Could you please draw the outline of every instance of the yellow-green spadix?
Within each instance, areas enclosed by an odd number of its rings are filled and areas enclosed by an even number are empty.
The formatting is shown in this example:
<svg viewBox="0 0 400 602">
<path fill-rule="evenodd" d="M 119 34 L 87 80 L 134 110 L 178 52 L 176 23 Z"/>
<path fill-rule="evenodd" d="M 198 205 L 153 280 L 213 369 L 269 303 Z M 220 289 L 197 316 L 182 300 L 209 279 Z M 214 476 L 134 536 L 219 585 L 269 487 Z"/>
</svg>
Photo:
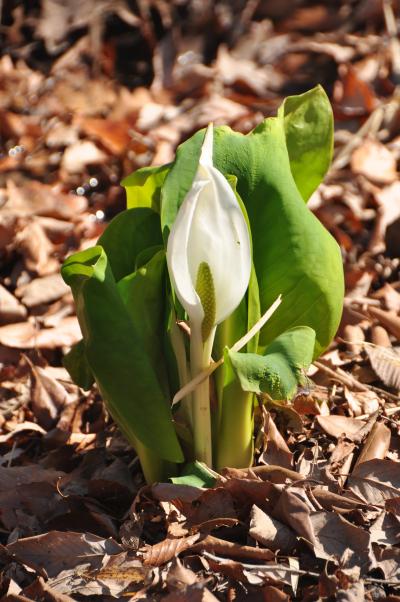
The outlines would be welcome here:
<svg viewBox="0 0 400 602">
<path fill-rule="evenodd" d="M 188 315 L 192 329 L 201 323 L 203 343 L 213 334 L 216 326 L 231 314 L 236 308 L 245 294 L 249 282 L 251 266 L 251 252 L 249 232 L 244 216 L 234 192 L 225 177 L 213 164 L 213 125 L 208 125 L 202 147 L 197 171 L 191 187 L 183 201 L 171 230 L 168 242 L 167 253 L 168 266 L 172 284 L 181 303 Z"/>
</svg>

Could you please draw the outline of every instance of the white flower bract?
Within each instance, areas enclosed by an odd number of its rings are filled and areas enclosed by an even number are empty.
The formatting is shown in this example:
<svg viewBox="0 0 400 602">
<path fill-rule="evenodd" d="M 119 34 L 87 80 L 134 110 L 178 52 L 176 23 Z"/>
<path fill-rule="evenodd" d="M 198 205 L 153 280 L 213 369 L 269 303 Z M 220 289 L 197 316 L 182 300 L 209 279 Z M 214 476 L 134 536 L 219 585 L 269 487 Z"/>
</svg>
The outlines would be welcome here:
<svg viewBox="0 0 400 602">
<path fill-rule="evenodd" d="M 249 282 L 251 267 L 251 248 L 248 228 L 244 216 L 234 192 L 225 177 L 213 164 L 213 126 L 209 125 L 207 129 L 202 147 L 197 171 L 191 188 L 182 202 L 169 236 L 167 248 L 167 260 L 170 277 L 178 298 L 187 313 L 192 325 L 201 323 L 205 314 L 196 286 L 200 265 L 206 263 L 212 276 L 215 298 L 215 310 L 214 325 L 219 324 L 233 312 L 245 294 Z"/>
</svg>

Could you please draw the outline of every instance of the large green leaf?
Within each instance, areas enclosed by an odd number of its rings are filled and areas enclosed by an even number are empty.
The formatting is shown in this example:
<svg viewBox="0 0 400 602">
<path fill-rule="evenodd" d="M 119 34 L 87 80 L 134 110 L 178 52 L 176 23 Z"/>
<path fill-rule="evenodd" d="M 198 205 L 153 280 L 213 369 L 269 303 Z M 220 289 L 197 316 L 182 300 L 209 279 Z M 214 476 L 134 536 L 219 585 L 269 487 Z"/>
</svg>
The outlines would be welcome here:
<svg viewBox="0 0 400 602">
<path fill-rule="evenodd" d="M 283 333 L 268 346 L 264 355 L 227 351 L 227 354 L 240 382 L 243 391 L 249 391 L 257 394 L 266 393 L 275 400 L 289 400 L 295 393 L 298 386 L 306 381 L 305 372 L 311 363 L 312 359 L 315 340 L 315 332 L 307 326 L 299 326 L 291 329 Z"/>
<path fill-rule="evenodd" d="M 142 353 L 148 356 L 157 375 L 161 386 L 167 398 L 171 398 L 168 383 L 168 379 L 163 352 L 162 340 L 164 335 L 166 297 L 165 290 L 166 262 L 164 249 L 153 255 L 148 263 L 120 280 L 117 285 L 119 293 L 124 303 L 136 332 L 142 341 Z"/>
<path fill-rule="evenodd" d="M 150 358 L 144 350 L 142 336 L 133 322 L 119 291 L 105 251 L 100 245 L 68 257 L 62 268 L 63 278 L 72 288 L 79 320 L 85 343 L 86 357 L 111 414 L 127 437 L 134 445 L 137 439 L 144 445 L 162 458 L 174 462 L 183 462 L 183 455 L 174 429 L 169 402 L 164 393 Z"/>
<path fill-rule="evenodd" d="M 291 171 L 297 186 L 304 200 L 307 201 L 323 179 L 329 167 L 333 151 L 333 115 L 329 100 L 322 87 L 319 86 L 301 95 L 291 96 L 285 99 L 279 110 L 279 116 L 283 118 L 287 148 L 289 156 Z"/>
<path fill-rule="evenodd" d="M 295 325 L 308 325 L 316 331 L 315 357 L 329 344 L 335 333 L 341 317 L 343 300 L 343 270 L 340 250 L 336 242 L 313 214 L 307 208 L 293 178 L 286 142 L 284 122 L 281 111 L 280 117 L 267 119 L 247 136 L 234 132 L 228 127 L 215 128 L 214 145 L 214 164 L 225 174 L 234 174 L 238 179 L 238 192 L 246 207 L 251 226 L 254 261 L 260 294 L 261 313 L 265 312 L 281 293 L 283 298 L 281 305 L 260 333 L 260 351 L 265 350 L 266 346 L 285 330 Z M 179 147 L 175 161 L 166 178 L 162 191 L 161 224 L 166 239 L 179 207 L 192 183 L 205 131 L 200 131 Z M 308 103 L 309 99 L 303 95 L 304 102 Z"/>
<path fill-rule="evenodd" d="M 126 210 L 114 217 L 98 240 L 98 244 L 104 248 L 115 279 L 117 281 L 134 271 L 137 258 L 143 252 L 150 248 L 158 246 L 162 244 L 162 239 L 160 227 L 160 219 L 158 214 L 150 208 L 141 207 Z"/>
<path fill-rule="evenodd" d="M 155 167 L 143 167 L 126 177 L 120 184 L 126 188 L 127 198 L 127 208 L 145 207 L 149 207 L 159 213 L 160 207 L 160 196 L 161 188 L 169 169 L 169 164 Z"/>
</svg>

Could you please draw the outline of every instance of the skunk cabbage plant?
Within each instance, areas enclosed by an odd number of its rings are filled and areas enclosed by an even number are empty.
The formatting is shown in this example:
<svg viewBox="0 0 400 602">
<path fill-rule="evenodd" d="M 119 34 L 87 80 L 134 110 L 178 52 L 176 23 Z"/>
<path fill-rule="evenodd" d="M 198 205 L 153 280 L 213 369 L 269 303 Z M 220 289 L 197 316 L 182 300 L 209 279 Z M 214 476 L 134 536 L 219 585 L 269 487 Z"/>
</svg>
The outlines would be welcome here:
<svg viewBox="0 0 400 602">
<path fill-rule="evenodd" d="M 343 270 L 339 246 L 305 204 L 328 170 L 332 152 L 333 125 L 331 108 L 323 89 L 318 87 L 302 95 L 286 98 L 275 117 L 266 119 L 246 136 L 224 126 L 202 129 L 179 147 L 173 164 L 139 169 L 123 181 L 127 194 L 127 208 L 110 222 L 96 246 L 68 257 L 61 272 L 72 290 L 83 339 L 65 356 L 65 364 L 74 380 L 86 389 L 95 381 L 111 415 L 137 452 L 147 483 L 170 478 L 178 482 L 209 483 L 210 469 L 250 466 L 253 460 L 254 405 L 269 400 L 289 403 L 304 382 L 309 364 L 329 345 L 338 327 L 343 305 Z"/>
</svg>

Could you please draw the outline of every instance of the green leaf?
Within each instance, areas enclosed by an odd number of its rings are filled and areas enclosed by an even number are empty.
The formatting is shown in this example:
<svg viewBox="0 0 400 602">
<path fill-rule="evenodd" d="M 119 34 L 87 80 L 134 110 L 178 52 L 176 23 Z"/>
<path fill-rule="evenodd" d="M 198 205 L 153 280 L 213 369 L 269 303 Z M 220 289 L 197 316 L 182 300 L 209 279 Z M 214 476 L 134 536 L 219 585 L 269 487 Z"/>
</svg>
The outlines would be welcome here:
<svg viewBox="0 0 400 602">
<path fill-rule="evenodd" d="M 86 358 L 85 345 L 83 339 L 79 341 L 79 342 L 72 346 L 68 353 L 65 354 L 63 358 L 63 364 L 74 382 L 80 387 L 85 390 L 89 390 L 94 382 L 94 377 Z"/>
<path fill-rule="evenodd" d="M 332 158 L 333 148 L 333 116 L 328 97 L 321 86 L 317 87 L 303 94 L 286 98 L 280 108 L 278 114 L 283 119 L 291 171 L 297 186 L 304 200 L 307 201 L 323 179 L 329 167 Z"/>
<path fill-rule="evenodd" d="M 113 218 L 98 241 L 98 245 L 103 247 L 108 258 L 115 280 L 118 281 L 123 277 L 134 272 L 136 262 L 142 252 L 149 248 L 159 246 L 163 244 L 160 227 L 160 219 L 158 214 L 149 208 L 140 207 L 138 208 L 125 210 Z"/>
<path fill-rule="evenodd" d="M 86 356 L 102 395 L 112 416 L 134 446 L 137 439 L 145 446 L 164 459 L 173 462 L 183 462 L 183 455 L 173 425 L 169 401 L 165 396 L 150 358 L 144 350 L 142 337 L 135 326 L 120 294 L 105 251 L 100 245 L 68 257 L 62 268 L 62 275 L 67 284 L 71 286 L 75 301 L 78 317 L 86 347 Z"/>
<path fill-rule="evenodd" d="M 185 485 L 202 488 L 211 488 L 215 485 L 216 481 L 215 473 L 209 470 L 207 466 L 199 461 L 195 461 L 184 465 L 180 476 L 171 478 L 172 483 L 176 484 Z"/>
<path fill-rule="evenodd" d="M 119 293 L 124 303 L 136 332 L 142 342 L 142 353 L 148 356 L 157 375 L 166 397 L 171 399 L 168 383 L 168 378 L 163 353 L 162 340 L 164 333 L 166 295 L 165 291 L 166 267 L 165 252 L 164 248 L 153 255 L 148 263 L 121 279 L 117 285 Z"/>
<path fill-rule="evenodd" d="M 228 356 L 239 379 L 243 391 L 250 391 L 257 394 L 266 393 L 275 400 L 287 400 L 293 397 L 299 385 L 304 384 L 306 379 L 305 372 L 311 363 L 312 359 L 315 340 L 315 333 L 311 328 L 303 326 L 290 329 L 281 335 L 268 346 L 264 355 L 228 351 Z"/>
<path fill-rule="evenodd" d="M 281 305 L 260 333 L 259 351 L 263 352 L 268 344 L 288 328 L 299 325 L 307 325 L 316 331 L 315 358 L 327 347 L 336 332 L 342 312 L 344 289 L 343 268 L 340 250 L 335 240 L 306 206 L 293 178 L 286 142 L 284 120 L 280 117 L 267 119 L 246 136 L 225 127 L 216 127 L 214 138 L 214 164 L 223 174 L 232 174 L 238 178 L 238 192 L 246 207 L 251 227 L 254 264 L 260 293 L 261 315 L 265 312 L 281 293 L 283 299 Z M 166 177 L 162 192 L 161 221 L 164 239 L 166 239 L 179 207 L 191 185 L 196 169 L 205 130 L 199 132 L 179 147 L 175 161 Z M 305 136 L 310 131 L 306 127 Z"/>
<path fill-rule="evenodd" d="M 162 186 L 169 169 L 169 164 L 155 167 L 154 166 L 144 167 L 134 172 L 122 180 L 121 185 L 126 188 L 127 200 L 127 208 L 148 207 L 159 213 L 160 209 L 160 194 Z"/>
</svg>

